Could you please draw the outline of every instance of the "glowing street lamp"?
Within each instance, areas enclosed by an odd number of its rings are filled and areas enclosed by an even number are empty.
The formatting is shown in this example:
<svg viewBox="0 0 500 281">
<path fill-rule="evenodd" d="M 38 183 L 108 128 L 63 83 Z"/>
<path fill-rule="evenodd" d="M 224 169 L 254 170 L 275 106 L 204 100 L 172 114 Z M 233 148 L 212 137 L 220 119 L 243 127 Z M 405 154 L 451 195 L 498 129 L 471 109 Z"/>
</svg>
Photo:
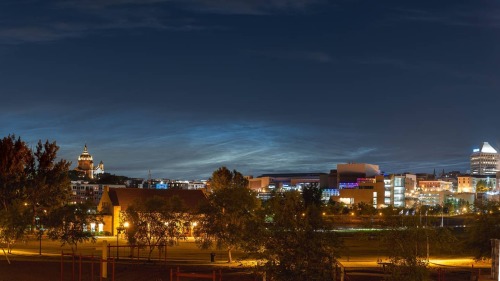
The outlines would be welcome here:
<svg viewBox="0 0 500 281">
<path fill-rule="evenodd" d="M 194 221 L 196 222 L 192 222 L 191 225 L 191 236 L 195 237 L 193 236 L 195 236 L 194 232 L 194 228 L 198 225 L 198 222 Z"/>
<path fill-rule="evenodd" d="M 119 258 L 119 234 L 124 233 L 125 233 L 127 228 L 129 227 L 129 223 L 127 222 L 123 223 L 125 224 L 119 224 L 121 225 L 117 227 L 117 233 L 116 250 L 116 256 L 118 260 Z"/>
</svg>

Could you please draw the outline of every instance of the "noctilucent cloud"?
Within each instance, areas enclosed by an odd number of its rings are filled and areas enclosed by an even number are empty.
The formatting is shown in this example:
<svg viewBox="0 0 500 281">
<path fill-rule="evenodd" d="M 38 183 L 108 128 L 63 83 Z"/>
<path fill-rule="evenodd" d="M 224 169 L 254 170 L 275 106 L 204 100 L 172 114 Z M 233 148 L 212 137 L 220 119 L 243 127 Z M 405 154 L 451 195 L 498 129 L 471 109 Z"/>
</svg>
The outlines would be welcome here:
<svg viewBox="0 0 500 281">
<path fill-rule="evenodd" d="M 104 161 L 106 172 L 133 177 L 147 177 L 149 170 L 155 178 L 204 179 L 222 165 L 249 175 L 283 172 L 327 172 L 339 163 L 358 162 L 377 164 L 387 173 L 468 170 L 471 151 L 485 140 L 497 148 L 500 144 L 499 91 L 500 2 L 494 1 L 421 0 L 417 1 L 319 0 L 54 0 L 7 0 L 0 3 L 0 138 L 13 133 L 34 146 L 39 139 L 56 141 L 60 148 L 59 156 L 75 164 L 86 143 L 95 162 Z"/>
</svg>

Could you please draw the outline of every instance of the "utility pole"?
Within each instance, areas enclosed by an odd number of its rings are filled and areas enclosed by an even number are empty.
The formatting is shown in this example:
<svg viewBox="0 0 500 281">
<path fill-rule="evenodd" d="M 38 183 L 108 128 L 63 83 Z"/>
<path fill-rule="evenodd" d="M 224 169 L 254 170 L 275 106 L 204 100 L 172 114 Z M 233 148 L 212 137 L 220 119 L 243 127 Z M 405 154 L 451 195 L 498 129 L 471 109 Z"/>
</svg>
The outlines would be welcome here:
<svg viewBox="0 0 500 281">
<path fill-rule="evenodd" d="M 428 231 L 426 228 L 426 233 L 427 233 L 426 237 L 426 241 L 427 245 L 426 244 L 427 248 L 427 263 L 429 263 L 429 236 L 427 232 Z"/>
<path fill-rule="evenodd" d="M 445 226 L 444 225 L 444 207 L 442 208 L 441 221 L 441 227 Z"/>
<path fill-rule="evenodd" d="M 152 188 L 151 187 L 151 172 L 149 169 L 148 178 L 148 189 Z"/>
</svg>

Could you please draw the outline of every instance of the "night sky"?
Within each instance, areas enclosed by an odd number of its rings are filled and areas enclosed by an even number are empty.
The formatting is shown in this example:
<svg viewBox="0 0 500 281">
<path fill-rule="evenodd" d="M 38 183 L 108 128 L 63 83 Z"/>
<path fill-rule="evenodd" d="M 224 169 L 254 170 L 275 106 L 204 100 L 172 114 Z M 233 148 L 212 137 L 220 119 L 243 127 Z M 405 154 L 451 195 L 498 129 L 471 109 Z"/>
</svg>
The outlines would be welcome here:
<svg viewBox="0 0 500 281">
<path fill-rule="evenodd" d="M 86 143 L 96 163 L 103 160 L 107 173 L 147 178 L 149 169 L 153 178 L 204 179 L 222 165 L 249 175 L 284 172 L 327 172 L 339 163 L 356 162 L 376 164 L 387 173 L 468 170 L 470 153 L 484 141 L 500 147 L 500 97 L 499 93 L 500 1 L 421 0 L 417 1 L 353 0 L 335 1 L 291 0 L 2 0 L 0 6 L 0 137 L 15 134 L 34 147 L 38 139 L 56 141 L 60 148 L 59 156 L 75 164 Z"/>
</svg>

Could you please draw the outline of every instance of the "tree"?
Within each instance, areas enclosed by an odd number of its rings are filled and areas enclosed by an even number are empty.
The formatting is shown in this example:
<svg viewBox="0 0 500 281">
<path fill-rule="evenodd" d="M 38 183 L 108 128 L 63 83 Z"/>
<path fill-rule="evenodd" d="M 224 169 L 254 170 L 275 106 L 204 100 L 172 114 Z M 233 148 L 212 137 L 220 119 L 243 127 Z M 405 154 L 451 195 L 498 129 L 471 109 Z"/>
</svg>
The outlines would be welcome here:
<svg viewBox="0 0 500 281">
<path fill-rule="evenodd" d="M 341 243 L 336 234 L 322 222 L 322 214 L 316 204 L 306 204 L 308 195 L 303 196 L 296 191 L 277 193 L 265 203 L 264 211 L 268 221 L 259 236 L 264 245 L 264 250 L 261 254 L 262 258 L 267 261 L 264 267 L 273 280 L 333 280 L 334 265 L 340 254 Z"/>
<path fill-rule="evenodd" d="M 24 188 L 24 199 L 28 204 L 32 212 L 32 232 L 36 223 L 36 219 L 43 211 L 48 212 L 52 209 L 63 205 L 68 202 L 71 194 L 70 183 L 68 172 L 70 163 L 62 159 L 56 162 L 58 147 L 55 142 L 51 142 L 47 141 L 43 143 L 39 141 L 35 150 L 27 166 L 27 182 Z"/>
<path fill-rule="evenodd" d="M 64 160 L 56 161 L 58 147 L 55 142 L 51 143 L 47 141 L 44 145 L 40 140 L 35 151 L 29 149 L 26 143 L 12 134 L 0 140 L 0 201 L 1 205 L 0 216 L 0 233 L 1 239 L 11 246 L 13 242 L 22 238 L 29 228 L 33 233 L 37 224 L 36 218 L 41 216 L 39 210 L 51 208 L 67 201 L 70 192 L 68 174 L 69 163 Z"/>
<path fill-rule="evenodd" d="M 359 215 L 370 215 L 372 216 L 376 214 L 377 212 L 376 208 L 372 205 L 365 202 L 359 202 L 353 206 L 354 211 Z"/>
<path fill-rule="evenodd" d="M 429 280 L 429 271 L 427 261 L 430 254 L 430 249 L 441 252 L 456 248 L 455 246 L 458 242 L 449 229 L 441 227 L 433 227 L 434 224 L 430 218 L 426 217 L 425 223 L 421 221 L 421 218 L 416 216 L 407 216 L 405 220 L 404 227 L 393 224 L 388 230 L 384 232 L 383 241 L 386 247 L 392 266 L 390 269 L 390 275 L 386 280 L 403 281 L 418 281 Z"/>
<path fill-rule="evenodd" d="M 248 182 L 243 175 L 235 170 L 231 172 L 226 167 L 222 167 L 214 172 L 210 181 L 213 192 L 208 196 L 209 204 L 200 211 L 203 215 L 196 230 L 196 240 L 198 245 L 202 248 L 210 248 L 215 245 L 218 249 L 226 248 L 228 253 L 228 262 L 231 263 L 232 259 L 231 250 L 239 248 L 245 249 L 248 246 L 247 239 L 251 234 L 252 229 L 251 227 L 257 219 L 256 212 L 260 206 L 260 202 L 252 191 L 247 188 Z"/>
<path fill-rule="evenodd" d="M 476 184 L 476 192 L 486 192 L 490 190 L 491 184 L 492 183 L 489 183 L 485 180 L 479 180 Z"/>
<path fill-rule="evenodd" d="M 10 135 L 0 140 L 0 200 L 1 206 L 5 211 L 10 207 L 15 200 L 22 199 L 22 190 L 27 178 L 27 173 L 26 168 L 32 157 L 31 151 L 30 151 L 25 142 L 13 135 Z"/>
<path fill-rule="evenodd" d="M 121 185 L 125 184 L 128 179 L 129 178 L 125 176 L 121 176 L 108 173 L 104 173 L 95 181 L 93 182 L 100 184 L 112 184 Z"/>
<path fill-rule="evenodd" d="M 184 206 L 183 202 L 177 197 L 167 199 L 160 197 L 154 197 L 143 201 L 136 201 L 122 214 L 121 223 L 128 222 L 130 226 L 127 232 L 127 237 L 130 245 L 134 246 L 136 245 L 140 246 L 144 245 L 149 247 L 149 251 L 148 260 L 150 260 L 153 251 L 156 246 L 159 250 L 163 245 L 174 245 L 180 239 L 185 238 L 185 234 L 190 226 L 189 223 L 191 217 Z"/>
<path fill-rule="evenodd" d="M 325 205 L 325 209 L 329 214 L 338 215 L 346 214 L 350 211 L 349 210 L 345 203 L 336 201 L 330 198 L 326 206 Z"/>
<path fill-rule="evenodd" d="M 313 206 L 320 207 L 322 206 L 322 200 L 321 202 L 322 196 L 322 192 L 320 188 L 318 188 L 318 184 L 305 184 L 302 191 L 302 196 L 304 200 L 305 207 L 308 208 L 309 206 Z"/>
<path fill-rule="evenodd" d="M 211 178 L 209 180 L 211 189 L 216 190 L 226 188 L 246 188 L 248 184 L 248 180 L 240 173 L 236 170 L 232 171 L 223 166 L 214 171 Z"/>
<path fill-rule="evenodd" d="M 425 239 L 425 234 L 423 229 L 407 229 L 393 230 L 386 232 L 385 241 L 388 244 L 389 256 L 392 266 L 390 269 L 390 275 L 385 279 L 392 281 L 420 281 L 429 280 L 429 272 L 425 258 L 425 253 L 419 251 L 419 247 Z"/>
<path fill-rule="evenodd" d="M 71 247 L 73 254 L 77 249 L 78 243 L 82 243 L 88 241 L 95 243 L 96 239 L 95 235 L 87 229 L 91 223 L 98 223 L 102 222 L 101 218 L 86 204 L 73 204 L 71 205 L 66 205 L 55 208 L 48 214 L 47 219 L 48 237 L 53 240 L 59 240 L 62 246 L 67 244 Z"/>
<path fill-rule="evenodd" d="M 476 200 L 475 205 L 475 212 L 469 221 L 470 227 L 466 228 L 467 237 L 465 245 L 465 248 L 471 252 L 475 260 L 491 259 L 491 239 L 500 239 L 500 202 L 484 200 Z"/>
<path fill-rule="evenodd" d="M 9 209 L 0 209 L 0 242 L 7 244 L 7 250 L 9 254 L 13 244 L 17 241 L 24 238 L 26 230 L 26 226 L 30 224 L 31 220 L 31 214 L 30 209 L 25 206 L 23 202 L 19 200 L 10 203 Z"/>
</svg>

